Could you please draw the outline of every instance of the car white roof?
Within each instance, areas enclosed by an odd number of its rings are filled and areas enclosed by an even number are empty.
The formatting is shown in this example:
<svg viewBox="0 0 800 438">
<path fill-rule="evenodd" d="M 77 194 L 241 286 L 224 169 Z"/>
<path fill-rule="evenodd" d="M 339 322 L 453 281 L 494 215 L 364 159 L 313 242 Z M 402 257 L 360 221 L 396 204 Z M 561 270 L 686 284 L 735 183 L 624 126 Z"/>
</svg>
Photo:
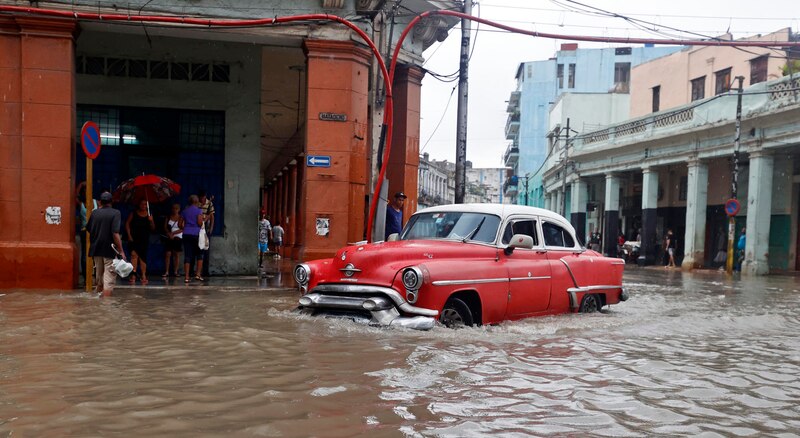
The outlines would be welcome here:
<svg viewBox="0 0 800 438">
<path fill-rule="evenodd" d="M 549 210 L 535 207 L 519 205 L 507 204 L 477 203 L 468 203 L 466 204 L 450 204 L 431 207 L 418 211 L 427 213 L 444 212 L 449 212 L 453 211 L 477 213 L 492 214 L 498 215 L 503 219 L 508 216 L 517 214 L 536 215 L 545 218 L 553 219 L 556 221 L 570 223 L 558 214 Z"/>
</svg>

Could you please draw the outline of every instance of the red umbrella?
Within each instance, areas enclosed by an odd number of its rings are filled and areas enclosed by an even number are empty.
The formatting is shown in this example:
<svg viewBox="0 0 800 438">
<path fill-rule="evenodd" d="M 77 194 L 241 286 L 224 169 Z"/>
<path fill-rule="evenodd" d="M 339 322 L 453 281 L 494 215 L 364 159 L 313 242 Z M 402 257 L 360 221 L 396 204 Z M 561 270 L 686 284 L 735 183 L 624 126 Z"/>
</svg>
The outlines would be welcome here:
<svg viewBox="0 0 800 438">
<path fill-rule="evenodd" d="M 136 203 L 141 200 L 145 200 L 149 202 L 162 202 L 180 193 L 180 185 L 165 177 L 150 174 L 148 175 L 143 175 L 132 178 L 120 184 L 113 192 L 113 201 L 118 202 Z"/>
</svg>

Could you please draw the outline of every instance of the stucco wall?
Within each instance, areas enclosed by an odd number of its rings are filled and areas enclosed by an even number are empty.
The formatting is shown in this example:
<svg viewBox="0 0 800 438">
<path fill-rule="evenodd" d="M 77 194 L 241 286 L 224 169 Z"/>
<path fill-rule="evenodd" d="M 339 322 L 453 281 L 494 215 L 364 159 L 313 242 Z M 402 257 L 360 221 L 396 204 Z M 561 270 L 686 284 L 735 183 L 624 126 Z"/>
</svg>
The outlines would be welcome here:
<svg viewBox="0 0 800 438">
<path fill-rule="evenodd" d="M 222 235 L 211 237 L 211 273 L 243 274 L 254 270 L 253 256 L 256 252 L 256 230 L 253 224 L 258 212 L 260 148 L 260 100 L 261 46 L 159 37 L 152 36 L 152 48 L 143 36 L 83 31 L 78 40 L 77 53 L 96 56 L 112 56 L 124 58 L 167 59 L 180 55 L 180 60 L 217 61 L 230 63 L 231 69 L 231 83 L 215 83 L 140 79 L 89 75 L 76 75 L 76 99 L 78 104 L 93 104 L 225 111 L 225 170 L 224 193 L 215 200 L 225 205 L 225 228 Z"/>
<path fill-rule="evenodd" d="M 745 51 L 729 47 L 708 46 L 691 48 L 635 66 L 631 72 L 631 102 L 630 117 L 633 118 L 652 113 L 652 87 L 660 86 L 660 111 L 686 104 L 691 101 L 691 80 L 705 76 L 705 97 L 713 97 L 715 89 L 715 72 L 731 67 L 731 87 L 736 88 L 735 76 L 745 76 L 744 85 L 746 89 L 750 84 L 750 60 L 766 54 L 771 55 L 768 61 L 767 80 L 775 79 L 781 76 L 780 68 L 785 62 L 777 57 L 775 52 L 766 48 L 749 48 Z M 775 41 L 788 41 L 789 28 L 763 36 L 748 38 L 742 40 Z"/>
</svg>

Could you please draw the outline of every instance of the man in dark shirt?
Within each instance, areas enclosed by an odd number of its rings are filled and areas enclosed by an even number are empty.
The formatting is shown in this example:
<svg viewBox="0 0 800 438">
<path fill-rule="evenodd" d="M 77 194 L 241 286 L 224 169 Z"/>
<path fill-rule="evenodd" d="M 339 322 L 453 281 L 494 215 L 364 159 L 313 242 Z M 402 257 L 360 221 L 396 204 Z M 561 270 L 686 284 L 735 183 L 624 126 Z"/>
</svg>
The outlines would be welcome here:
<svg viewBox="0 0 800 438">
<path fill-rule="evenodd" d="M 112 247 L 112 243 L 121 251 L 122 247 L 120 235 L 121 216 L 120 212 L 111 206 L 112 194 L 106 191 L 100 195 L 100 208 L 92 212 L 87 224 L 90 237 L 89 255 L 93 258 L 97 287 L 97 291 L 107 295 L 112 292 L 115 284 L 116 274 L 112 265 L 116 252 Z M 122 251 L 120 255 L 124 261 L 125 255 Z"/>
<path fill-rule="evenodd" d="M 387 240 L 390 234 L 399 233 L 402 231 L 402 222 L 403 214 L 402 210 L 404 202 L 407 197 L 403 192 L 397 192 L 394 196 L 393 202 L 387 204 L 386 212 L 385 231 L 385 240 Z"/>
</svg>

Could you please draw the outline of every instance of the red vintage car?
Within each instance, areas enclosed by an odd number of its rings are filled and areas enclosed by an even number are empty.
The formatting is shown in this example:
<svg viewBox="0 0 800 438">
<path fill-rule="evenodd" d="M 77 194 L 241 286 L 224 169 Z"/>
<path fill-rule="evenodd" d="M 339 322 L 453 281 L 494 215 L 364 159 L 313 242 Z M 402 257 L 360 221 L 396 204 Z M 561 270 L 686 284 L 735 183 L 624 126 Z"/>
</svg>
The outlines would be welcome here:
<svg viewBox="0 0 800 438">
<path fill-rule="evenodd" d="M 303 295 L 298 302 L 302 312 L 358 319 L 380 326 L 398 326 L 424 330 L 433 328 L 437 321 L 449 327 L 490 324 L 536 316 L 576 312 L 592 312 L 627 299 L 628 295 L 622 286 L 624 260 L 604 256 L 581 246 L 570 223 L 552 211 L 526 206 L 489 204 L 456 204 L 425 209 L 413 215 L 400 235 L 393 235 L 385 242 L 348 246 L 338 251 L 334 257 L 298 264 L 294 270 L 294 277 Z"/>
</svg>

